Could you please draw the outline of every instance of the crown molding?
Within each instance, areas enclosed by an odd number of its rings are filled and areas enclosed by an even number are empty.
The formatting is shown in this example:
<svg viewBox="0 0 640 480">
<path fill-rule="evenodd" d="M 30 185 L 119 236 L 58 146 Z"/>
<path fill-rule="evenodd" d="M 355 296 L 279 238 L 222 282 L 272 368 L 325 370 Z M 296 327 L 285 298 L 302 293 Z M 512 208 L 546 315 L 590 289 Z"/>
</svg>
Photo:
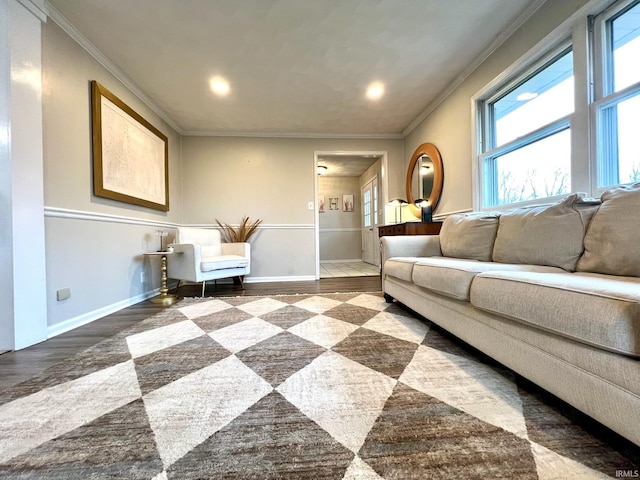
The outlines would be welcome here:
<svg viewBox="0 0 640 480">
<path fill-rule="evenodd" d="M 194 131 L 187 130 L 182 133 L 183 136 L 197 136 L 220 137 L 236 137 L 259 138 L 287 138 L 310 139 L 403 139 L 403 133 L 382 133 L 378 134 L 374 133 L 367 134 L 321 133 L 276 132 L 261 132 L 207 131 Z"/>
<path fill-rule="evenodd" d="M 487 59 L 492 54 L 548 0 L 533 0 L 527 7 L 480 55 L 476 57 L 475 61 L 468 65 L 466 69 L 451 82 L 448 87 L 439 94 L 402 132 L 402 137 L 405 138 L 447 98 Z"/>
<path fill-rule="evenodd" d="M 30 12 L 40 20 L 41 22 L 46 23 L 49 12 L 49 7 L 45 0 L 16 0 Z"/>
<path fill-rule="evenodd" d="M 128 89 L 146 105 L 168 124 L 173 130 L 182 135 L 183 131 L 174 120 L 149 97 L 121 70 L 110 60 L 54 7 L 46 1 L 46 6 L 48 10 L 48 16 L 101 65 Z M 29 0 L 18 0 L 22 3 Z"/>
</svg>

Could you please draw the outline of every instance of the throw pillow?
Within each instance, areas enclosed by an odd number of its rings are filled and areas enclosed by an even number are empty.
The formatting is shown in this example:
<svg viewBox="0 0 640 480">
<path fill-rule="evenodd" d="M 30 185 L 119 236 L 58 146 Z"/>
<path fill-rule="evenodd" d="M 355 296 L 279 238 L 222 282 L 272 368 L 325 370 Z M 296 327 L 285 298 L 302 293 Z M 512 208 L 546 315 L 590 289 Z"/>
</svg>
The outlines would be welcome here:
<svg viewBox="0 0 640 480">
<path fill-rule="evenodd" d="M 584 242 L 585 250 L 577 265 L 578 271 L 627 276 L 640 276 L 640 182 L 631 185 L 614 187 L 604 192 L 601 197 L 602 204 L 592 220 L 587 231 Z"/>
<path fill-rule="evenodd" d="M 572 194 L 557 204 L 521 208 L 502 213 L 493 252 L 493 261 L 507 263 L 556 266 L 574 272 L 578 260 L 583 252 L 583 242 L 588 223 L 600 202 L 583 200 L 579 194 Z"/>
<path fill-rule="evenodd" d="M 486 261 L 491 261 L 491 257 L 498 227 L 499 216 L 495 214 L 473 213 L 471 214 L 454 214 L 447 217 L 444 222 L 440 234 L 440 243 L 443 256 Z"/>
</svg>

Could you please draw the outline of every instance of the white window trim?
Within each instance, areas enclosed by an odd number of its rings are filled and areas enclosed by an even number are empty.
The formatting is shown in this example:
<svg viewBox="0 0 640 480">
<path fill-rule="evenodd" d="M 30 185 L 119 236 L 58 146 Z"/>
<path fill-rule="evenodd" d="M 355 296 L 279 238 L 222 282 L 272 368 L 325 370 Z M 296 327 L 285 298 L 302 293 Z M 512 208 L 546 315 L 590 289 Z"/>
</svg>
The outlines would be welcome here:
<svg viewBox="0 0 640 480">
<path fill-rule="evenodd" d="M 478 207 L 482 210 L 499 210 L 511 208 L 515 205 L 529 205 L 547 203 L 558 196 L 539 198 L 506 204 L 499 204 L 484 206 L 482 202 L 485 193 L 484 188 L 485 184 L 483 175 L 485 163 L 489 159 L 505 155 L 567 129 L 571 129 L 572 120 L 575 110 L 572 113 L 552 121 L 513 140 L 484 152 L 478 150 L 478 161 L 477 168 L 480 175 L 478 179 L 479 199 Z M 516 72 L 509 81 L 499 85 L 485 97 L 478 100 L 476 104 L 481 106 L 482 125 L 486 128 L 481 128 L 483 136 L 482 142 L 487 142 L 488 138 L 495 135 L 493 131 L 495 126 L 490 114 L 488 106 L 495 102 L 507 92 L 541 71 L 561 57 L 573 50 L 571 39 L 566 38 L 541 55 L 534 59 L 521 71 Z"/>
<path fill-rule="evenodd" d="M 598 187 L 598 162 L 602 154 L 602 146 L 597 143 L 600 128 L 599 113 L 602 109 L 638 95 L 640 91 L 640 81 L 619 91 L 606 94 L 605 92 L 614 90 L 610 84 L 611 78 L 611 72 L 605 69 L 606 61 L 611 48 L 610 42 L 606 35 L 607 31 L 605 26 L 608 21 L 630 6 L 635 0 L 622 1 L 603 9 L 593 15 L 593 59 L 595 74 L 593 81 L 593 93 L 595 100 L 591 102 L 589 114 L 590 122 L 590 144 L 593 160 L 590 164 L 590 190 L 594 196 L 599 196 L 612 186 Z"/>
</svg>

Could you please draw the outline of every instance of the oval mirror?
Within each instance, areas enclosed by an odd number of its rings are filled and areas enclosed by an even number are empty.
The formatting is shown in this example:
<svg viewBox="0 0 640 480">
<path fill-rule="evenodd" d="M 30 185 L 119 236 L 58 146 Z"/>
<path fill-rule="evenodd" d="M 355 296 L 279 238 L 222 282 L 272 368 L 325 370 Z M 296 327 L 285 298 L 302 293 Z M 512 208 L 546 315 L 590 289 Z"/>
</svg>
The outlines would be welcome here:
<svg viewBox="0 0 640 480">
<path fill-rule="evenodd" d="M 438 204 L 443 187 L 444 176 L 442 160 L 439 152 L 433 143 L 424 143 L 417 148 L 413 154 L 409 163 L 406 182 L 406 194 L 409 204 L 409 209 L 417 218 L 421 218 L 421 209 L 414 204 L 415 200 L 420 199 L 428 200 L 434 212 Z"/>
</svg>

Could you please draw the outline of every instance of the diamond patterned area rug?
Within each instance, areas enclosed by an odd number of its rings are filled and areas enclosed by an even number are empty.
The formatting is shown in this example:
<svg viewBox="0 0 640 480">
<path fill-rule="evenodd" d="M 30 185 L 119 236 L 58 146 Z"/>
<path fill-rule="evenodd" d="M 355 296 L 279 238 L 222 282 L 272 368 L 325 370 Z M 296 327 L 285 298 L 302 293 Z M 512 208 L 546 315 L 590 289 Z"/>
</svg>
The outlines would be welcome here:
<svg viewBox="0 0 640 480">
<path fill-rule="evenodd" d="M 386 303 L 380 293 L 187 299 L 0 394 L 0 478 L 76 479 L 97 478 L 150 479 L 233 478 L 272 479 L 412 479 L 439 478 L 578 479 L 615 477 L 638 469 L 638 449 L 584 420 L 580 414 L 485 358 L 399 305 Z"/>
</svg>

